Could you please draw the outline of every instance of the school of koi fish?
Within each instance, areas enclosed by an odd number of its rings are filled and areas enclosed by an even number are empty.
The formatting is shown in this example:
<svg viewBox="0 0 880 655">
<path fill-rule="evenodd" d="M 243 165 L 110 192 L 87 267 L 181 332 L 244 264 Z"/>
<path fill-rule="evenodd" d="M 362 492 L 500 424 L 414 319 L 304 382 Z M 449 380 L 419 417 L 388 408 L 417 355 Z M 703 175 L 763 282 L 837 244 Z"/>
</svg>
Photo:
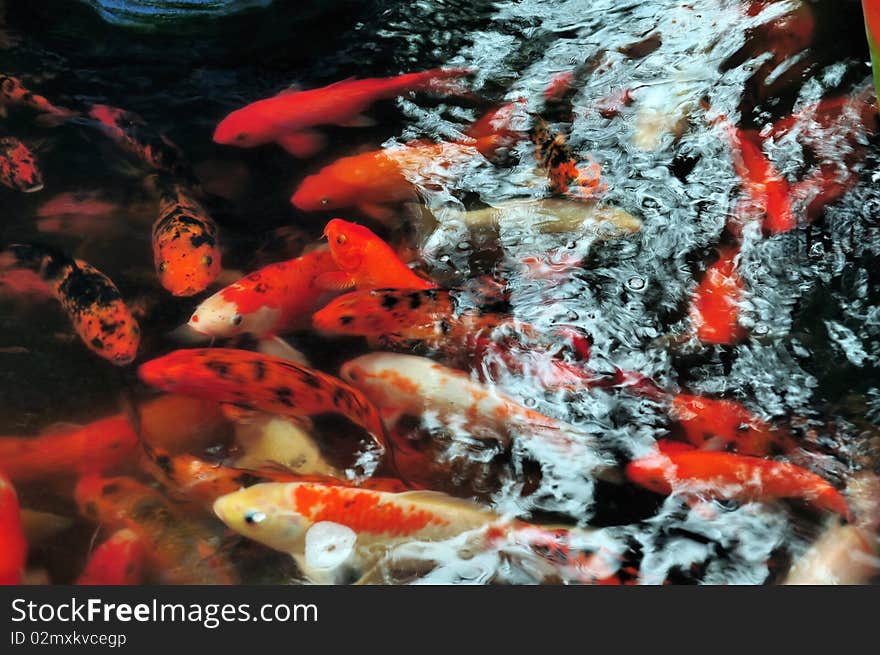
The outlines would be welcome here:
<svg viewBox="0 0 880 655">
<path fill-rule="evenodd" d="M 0 245 L 0 479 L 0 584 L 868 584 L 880 578 L 880 327 L 874 257 L 878 252 L 878 104 L 865 59 L 824 50 L 830 0 L 656 2 L 637 7 L 574 0 L 475 4 L 483 35 L 466 45 L 451 36 L 429 44 L 404 6 L 350 28 L 356 33 L 383 25 L 381 47 L 413 48 L 382 75 L 355 75 L 290 86 L 298 68 L 276 59 L 258 92 L 240 89 L 222 56 L 186 71 L 169 56 L 167 79 L 140 72 L 132 86 L 214 83 L 223 100 L 178 91 L 176 103 L 150 103 L 149 115 L 115 104 L 126 92 L 102 53 L 69 93 L 49 61 L 75 55 L 22 29 L 29 19 L 8 9 L 0 27 L 0 196 L 7 207 Z M 169 138 L 160 116 L 183 105 L 202 113 Z M 832 382 L 847 389 L 841 400 L 826 388 Z M 36 56 L 50 71 L 23 66 Z"/>
</svg>

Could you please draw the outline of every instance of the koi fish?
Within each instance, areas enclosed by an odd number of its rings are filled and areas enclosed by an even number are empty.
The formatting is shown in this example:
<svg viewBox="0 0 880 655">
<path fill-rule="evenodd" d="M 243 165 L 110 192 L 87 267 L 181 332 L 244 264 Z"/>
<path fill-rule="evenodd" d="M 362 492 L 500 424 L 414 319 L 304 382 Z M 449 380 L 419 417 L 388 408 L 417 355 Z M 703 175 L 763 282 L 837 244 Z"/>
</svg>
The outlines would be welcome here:
<svg viewBox="0 0 880 655">
<path fill-rule="evenodd" d="M 360 356 L 344 364 L 339 375 L 347 382 L 363 391 L 366 396 L 379 407 L 386 424 L 391 428 L 402 415 L 420 417 L 429 412 L 444 423 L 467 419 L 467 429 L 479 438 L 509 441 L 513 435 L 524 441 L 536 441 L 569 452 L 579 452 L 592 444 L 592 438 L 574 427 L 523 406 L 510 397 L 492 387 L 475 382 L 464 372 L 443 366 L 427 358 L 411 355 L 378 352 Z"/>
<path fill-rule="evenodd" d="M 572 88 L 574 80 L 574 71 L 564 71 L 553 75 L 543 94 L 545 101 L 559 100 L 569 93 Z"/>
<path fill-rule="evenodd" d="M 328 239 L 331 256 L 339 270 L 320 274 L 316 279 L 316 285 L 327 289 L 342 290 L 346 289 L 395 288 L 427 289 L 437 287 L 433 283 L 418 276 L 399 258 L 391 247 L 366 227 L 337 218 L 328 222 L 323 235 Z"/>
<path fill-rule="evenodd" d="M 141 365 L 138 371 L 141 381 L 165 391 L 195 396 L 240 407 L 294 418 L 328 412 L 342 414 L 367 431 L 384 453 L 386 446 L 384 427 L 376 409 L 360 391 L 335 377 L 277 358 L 248 351 L 216 348 L 208 349 L 179 350 Z"/>
<path fill-rule="evenodd" d="M 367 216 L 387 224 L 393 219 L 394 213 L 388 205 L 414 199 L 418 184 L 435 183 L 451 169 L 471 161 L 476 157 L 491 155 L 502 141 L 498 136 L 490 136 L 467 143 L 450 142 L 444 143 L 415 142 L 404 145 L 342 158 L 304 179 L 291 197 L 291 204 L 303 211 L 320 211 L 354 207 Z"/>
<path fill-rule="evenodd" d="M 293 331 L 307 326 L 309 316 L 325 302 L 329 295 L 326 289 L 318 287 L 316 280 L 324 274 L 338 270 L 329 248 L 319 248 L 294 259 L 269 265 L 224 288 L 201 303 L 192 315 L 188 324 L 194 330 L 215 337 L 229 337 L 244 333 L 259 337 Z"/>
<path fill-rule="evenodd" d="M 0 116 L 6 116 L 7 106 L 22 106 L 43 114 L 41 122 L 48 125 L 58 124 L 73 116 L 77 116 L 78 112 L 55 105 L 44 97 L 27 89 L 19 79 L 9 75 L 0 75 Z"/>
<path fill-rule="evenodd" d="M 44 185 L 42 175 L 36 163 L 35 157 L 25 144 L 13 137 L 0 138 L 0 183 L 12 189 L 28 193 L 40 191 Z"/>
<path fill-rule="evenodd" d="M 120 529 L 94 550 L 83 571 L 77 579 L 75 585 L 136 585 L 143 583 L 145 563 L 147 553 L 143 544 L 136 533 L 129 529 Z"/>
<path fill-rule="evenodd" d="M 741 182 L 746 198 L 744 206 L 749 214 L 756 212 L 764 216 L 763 229 L 771 234 L 784 233 L 797 227 L 797 220 L 792 210 L 789 185 L 786 179 L 779 174 L 760 148 L 757 135 L 729 125 L 726 130 L 732 146 L 734 167 Z"/>
<path fill-rule="evenodd" d="M 504 318 L 488 304 L 481 307 L 463 307 L 450 290 L 435 289 L 395 289 L 368 289 L 351 292 L 333 300 L 313 315 L 313 326 L 324 334 L 339 336 L 343 335 L 381 338 L 383 343 L 407 342 L 419 341 L 433 351 L 450 347 L 466 348 L 480 332 L 497 327 Z"/>
<path fill-rule="evenodd" d="M 296 157 L 309 157 L 323 147 L 323 137 L 310 128 L 319 125 L 362 126 L 372 124 L 362 113 L 378 100 L 392 98 L 411 91 L 429 91 L 443 88 L 442 81 L 467 75 L 471 72 L 463 67 L 443 70 L 439 69 L 390 78 L 348 79 L 323 87 L 305 91 L 286 89 L 275 96 L 254 102 L 229 114 L 218 125 L 213 136 L 214 143 L 247 148 L 275 142 Z"/>
<path fill-rule="evenodd" d="M 547 172 L 550 182 L 550 192 L 557 194 L 570 194 L 575 197 L 583 199 L 595 198 L 606 187 L 601 180 L 601 170 L 598 164 L 591 161 L 584 171 L 578 168 L 581 159 L 577 158 L 567 143 L 564 135 L 552 131 L 548 123 L 542 118 L 535 116 L 534 123 L 529 133 L 531 141 L 535 146 L 535 158 Z"/>
<path fill-rule="evenodd" d="M 15 489 L 3 473 L 0 473 L 0 585 L 14 585 L 21 584 L 23 570 L 26 562 L 28 545 L 23 533 L 21 513 Z"/>
<path fill-rule="evenodd" d="M 78 481 L 74 495 L 80 513 L 87 519 L 114 530 L 129 529 L 143 545 L 147 555 L 147 566 L 158 575 L 161 582 L 168 584 L 236 584 L 236 580 L 231 564 L 219 556 L 213 535 L 191 517 L 186 516 L 157 491 L 131 478 L 125 477 L 103 478 L 99 476 L 85 476 Z"/>
<path fill-rule="evenodd" d="M 159 216 L 152 226 L 152 237 L 154 264 L 162 286 L 175 296 L 192 296 L 202 291 L 216 280 L 221 271 L 221 256 L 217 225 L 200 204 L 181 185 L 164 185 L 160 186 Z"/>
<path fill-rule="evenodd" d="M 98 473 L 114 470 L 131 458 L 138 445 L 138 438 L 126 416 L 120 414 L 100 419 L 82 427 L 51 432 L 32 437 L 6 436 L 0 437 L 0 465 L 13 481 L 24 483 Z M 180 396 L 164 396 L 145 403 L 140 407 L 141 428 L 146 438 L 154 443 L 175 447 L 197 448 L 206 445 L 207 439 L 213 439 L 222 419 L 216 404 Z"/>
<path fill-rule="evenodd" d="M 259 469 L 268 466 L 281 467 L 298 475 L 320 475 L 343 480 L 345 474 L 326 461 L 319 447 L 307 426 L 291 420 L 275 416 L 266 416 L 238 422 L 235 426 L 236 445 L 244 454 L 235 460 L 235 468 Z"/>
<path fill-rule="evenodd" d="M 8 270 L 0 270 L 0 297 L 10 297 L 41 301 L 50 300 L 55 297 L 52 289 L 37 272 L 26 269 L 10 269 Z"/>
<path fill-rule="evenodd" d="M 687 441 L 699 448 L 732 446 L 738 454 L 755 456 L 770 455 L 775 451 L 790 452 L 796 445 L 791 437 L 782 431 L 776 429 L 750 412 L 738 402 L 722 399 L 715 399 L 685 394 L 677 394 L 672 400 L 671 414 L 682 426 Z"/>
<path fill-rule="evenodd" d="M 785 498 L 804 500 L 817 509 L 834 512 L 846 518 L 850 515 L 845 499 L 831 484 L 812 472 L 789 463 L 722 452 L 691 450 L 680 452 L 669 452 L 653 454 L 629 463 L 626 468 L 626 475 L 630 481 L 651 491 L 665 495 L 680 491 L 742 501 L 769 501 Z"/>
<path fill-rule="evenodd" d="M 92 351 L 116 365 L 126 365 L 133 361 L 137 353 L 140 340 L 140 328 L 123 299 L 118 289 L 108 277 L 89 264 L 47 247 L 35 244 L 16 244 L 8 247 L 0 257 L 12 259 L 13 265 L 35 270 L 52 289 L 55 297 L 67 314 L 83 343 Z"/>
<path fill-rule="evenodd" d="M 88 115 L 93 121 L 87 124 L 96 127 L 124 150 L 155 171 L 165 173 L 177 180 L 181 181 L 194 188 L 199 188 L 199 181 L 180 148 L 166 137 L 152 129 L 143 118 L 136 113 L 107 105 L 98 104 L 91 107 Z"/>
<path fill-rule="evenodd" d="M 700 341 L 712 344 L 732 344 L 746 337 L 746 330 L 738 324 L 739 306 L 743 291 L 744 284 L 737 271 L 736 261 L 739 254 L 739 247 L 726 247 L 721 249 L 719 259 L 707 269 L 701 281 L 692 295 L 689 313 L 692 324 Z"/>
</svg>

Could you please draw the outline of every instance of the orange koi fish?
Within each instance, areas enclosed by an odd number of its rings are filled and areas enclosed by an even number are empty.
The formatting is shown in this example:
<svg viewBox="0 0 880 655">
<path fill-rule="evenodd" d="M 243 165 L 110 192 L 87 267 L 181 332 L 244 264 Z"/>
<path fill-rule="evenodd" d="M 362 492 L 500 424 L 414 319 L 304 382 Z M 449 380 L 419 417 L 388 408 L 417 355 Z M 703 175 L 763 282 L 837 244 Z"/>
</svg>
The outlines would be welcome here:
<svg viewBox="0 0 880 655">
<path fill-rule="evenodd" d="M 28 545 L 23 532 L 21 513 L 15 489 L 3 473 L 0 473 L 0 585 L 14 585 L 21 584 L 23 570 L 26 562 Z"/>
<path fill-rule="evenodd" d="M 303 211 L 320 211 L 354 207 L 371 218 L 388 224 L 395 214 L 388 205 L 415 199 L 417 184 L 434 183 L 450 169 L 481 156 L 489 156 L 499 146 L 501 139 L 496 135 L 465 142 L 432 143 L 414 142 L 404 145 L 342 158 L 304 179 L 291 198 L 291 204 Z"/>
<path fill-rule="evenodd" d="M 730 445 L 739 454 L 756 456 L 771 455 L 774 451 L 789 452 L 795 447 L 795 443 L 789 435 L 757 417 L 740 404 L 730 400 L 709 398 L 685 394 L 677 394 L 672 400 L 671 414 L 681 425 L 688 442 L 699 448 L 716 448 Z"/>
<path fill-rule="evenodd" d="M 38 167 L 34 156 L 24 143 L 13 137 L 0 138 L 0 183 L 12 189 L 28 193 L 39 191 L 44 186 L 41 172 Z"/>
<path fill-rule="evenodd" d="M 444 89 L 442 81 L 467 75 L 471 72 L 463 67 L 443 70 L 439 69 L 390 78 L 348 79 L 320 88 L 305 91 L 286 89 L 273 97 L 257 101 L 231 113 L 218 124 L 213 136 L 214 143 L 247 148 L 275 142 L 296 157 L 309 157 L 323 147 L 323 137 L 310 128 L 319 125 L 361 126 L 373 123 L 361 114 L 378 100 L 393 98 L 411 91 L 427 91 Z"/>
<path fill-rule="evenodd" d="M 38 112 L 44 115 L 40 121 L 48 125 L 53 125 L 64 121 L 73 116 L 78 116 L 78 112 L 55 105 L 44 97 L 27 89 L 19 79 L 9 75 L 0 75 L 0 116 L 6 116 L 7 106 L 22 106 Z"/>
<path fill-rule="evenodd" d="M 736 258 L 739 254 L 739 247 L 726 247 L 721 249 L 719 259 L 707 269 L 702 280 L 692 296 L 689 314 L 697 336 L 703 343 L 718 344 L 732 344 L 746 337 L 746 330 L 738 324 L 739 306 L 744 286 L 742 280 L 737 272 Z"/>
<path fill-rule="evenodd" d="M 86 124 L 97 128 L 128 153 L 153 170 L 164 173 L 195 188 L 199 186 L 198 179 L 180 148 L 166 137 L 152 129 L 141 116 L 133 112 L 105 105 L 93 105 L 88 114 L 91 120 L 86 120 Z"/>
<path fill-rule="evenodd" d="M 789 185 L 786 179 L 778 173 L 773 165 L 760 149 L 758 134 L 744 131 L 729 125 L 726 130 L 732 144 L 734 168 L 741 181 L 746 198 L 744 205 L 747 214 L 759 213 L 764 216 L 763 229 L 771 234 L 776 234 L 789 231 L 797 226 L 797 221 L 792 210 Z"/>
<path fill-rule="evenodd" d="M 324 274 L 338 270 L 330 250 L 324 246 L 294 259 L 269 265 L 226 287 L 201 303 L 190 318 L 188 325 L 196 331 L 215 337 L 229 337 L 244 333 L 258 337 L 281 334 L 308 326 L 309 316 L 329 298 L 328 292 L 317 285 L 316 280 Z"/>
<path fill-rule="evenodd" d="M 136 533 L 129 529 L 120 529 L 95 549 L 75 584 L 80 585 L 135 585 L 143 583 L 145 563 L 147 553 L 143 544 Z"/>
<path fill-rule="evenodd" d="M 377 410 L 361 392 L 335 377 L 278 358 L 243 350 L 215 348 L 207 349 L 179 350 L 141 365 L 138 372 L 144 382 L 165 391 L 195 396 L 248 409 L 292 417 L 298 417 L 328 412 L 341 414 L 366 430 L 384 452 L 386 445 L 384 429 Z"/>
<path fill-rule="evenodd" d="M 550 182 L 551 193 L 562 194 L 569 194 L 577 198 L 588 199 L 595 197 L 604 190 L 605 186 L 601 179 L 601 168 L 594 162 L 590 162 L 585 171 L 578 170 L 579 159 L 574 154 L 566 142 L 564 135 L 552 131 L 548 123 L 537 115 L 530 131 L 531 141 L 536 145 L 535 158 L 547 172 Z"/>
<path fill-rule="evenodd" d="M 55 298 L 60 302 L 84 344 L 92 351 L 116 365 L 126 365 L 133 361 L 137 353 L 140 340 L 139 326 L 117 288 L 108 277 L 86 262 L 73 259 L 66 255 L 45 246 L 33 244 L 14 244 L 0 255 L 0 259 L 11 259 L 13 265 L 37 271 L 45 282 L 52 288 Z"/>
<path fill-rule="evenodd" d="M 435 288 L 435 284 L 416 275 L 397 255 L 392 248 L 369 229 L 363 226 L 336 218 L 327 223 L 323 235 L 328 239 L 331 255 L 339 271 L 329 272 L 319 275 L 316 281 L 317 285 L 327 289 L 342 290 L 356 288 L 360 290 L 376 288 L 423 289 Z"/>
<path fill-rule="evenodd" d="M 217 225 L 200 204 L 181 185 L 164 185 L 160 186 L 159 216 L 152 226 L 152 241 L 155 267 L 162 286 L 176 296 L 192 296 L 202 291 L 216 280 L 221 271 L 221 256 Z"/>
<path fill-rule="evenodd" d="M 137 435 L 125 415 L 120 414 L 100 419 L 82 427 L 51 432 L 34 437 L 8 436 L 0 437 L 0 467 L 16 482 L 29 482 L 104 472 L 115 469 L 131 458 L 138 445 Z M 196 448 L 205 445 L 223 421 L 219 408 L 216 404 L 186 397 L 169 395 L 151 400 L 140 407 L 140 426 L 145 438 L 162 446 Z"/>
<path fill-rule="evenodd" d="M 793 464 L 722 452 L 693 450 L 689 451 L 657 453 L 631 462 L 626 466 L 626 475 L 635 484 L 660 494 L 668 495 L 677 490 L 743 501 L 770 501 L 784 498 L 803 499 L 817 509 L 831 511 L 848 518 L 849 512 L 845 498 L 829 483 L 814 473 Z"/>
<path fill-rule="evenodd" d="M 137 537 L 146 551 L 148 567 L 159 576 L 161 582 L 167 584 L 233 584 L 237 582 L 231 563 L 224 561 L 217 552 L 215 540 L 207 530 L 191 517 L 185 515 L 155 490 L 131 478 L 125 477 L 104 478 L 97 476 L 85 476 L 77 484 L 74 495 L 80 513 L 87 519 L 114 530 L 128 529 Z"/>
<path fill-rule="evenodd" d="M 459 302 L 450 291 L 435 288 L 421 289 L 390 289 L 366 289 L 352 292 L 333 300 L 313 316 L 314 328 L 325 334 L 380 338 L 385 343 L 419 341 L 434 351 L 449 347 L 467 347 L 480 332 L 497 327 L 504 318 L 489 305 L 470 308 L 459 306 Z"/>
</svg>

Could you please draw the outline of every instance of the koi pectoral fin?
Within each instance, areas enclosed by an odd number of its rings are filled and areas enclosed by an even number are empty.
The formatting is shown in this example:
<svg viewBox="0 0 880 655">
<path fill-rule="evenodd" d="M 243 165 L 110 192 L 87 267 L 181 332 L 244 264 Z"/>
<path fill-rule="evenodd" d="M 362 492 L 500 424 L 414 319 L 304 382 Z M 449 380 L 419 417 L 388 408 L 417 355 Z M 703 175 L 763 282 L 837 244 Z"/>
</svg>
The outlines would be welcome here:
<svg viewBox="0 0 880 655">
<path fill-rule="evenodd" d="M 289 134 L 278 138 L 277 143 L 289 153 L 294 156 L 300 158 L 306 158 L 312 156 L 323 148 L 325 144 L 325 139 L 320 133 L 312 131 L 304 131 Z"/>
<path fill-rule="evenodd" d="M 348 273 L 341 271 L 334 271 L 332 272 L 326 272 L 319 275 L 315 278 L 314 283 L 317 287 L 329 291 L 339 291 L 353 289 L 356 285 L 355 279 Z"/>
</svg>

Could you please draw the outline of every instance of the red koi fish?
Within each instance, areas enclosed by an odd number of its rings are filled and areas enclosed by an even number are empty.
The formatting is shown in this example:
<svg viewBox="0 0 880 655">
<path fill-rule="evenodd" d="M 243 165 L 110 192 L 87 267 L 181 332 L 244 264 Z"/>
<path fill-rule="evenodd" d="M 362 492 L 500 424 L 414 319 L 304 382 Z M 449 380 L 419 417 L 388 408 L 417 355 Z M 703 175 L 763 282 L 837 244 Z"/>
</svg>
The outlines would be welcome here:
<svg viewBox="0 0 880 655">
<path fill-rule="evenodd" d="M 129 529 L 142 544 L 147 556 L 147 565 L 151 572 L 156 574 L 163 584 L 233 584 L 237 582 L 231 563 L 223 559 L 218 553 L 216 539 L 207 529 L 192 518 L 184 514 L 157 491 L 131 478 L 125 477 L 104 478 L 97 476 L 85 476 L 77 484 L 74 495 L 80 513 L 87 519 L 114 530 Z"/>
<path fill-rule="evenodd" d="M 104 472 L 116 469 L 132 458 L 138 444 L 137 436 L 127 418 L 121 414 L 100 419 L 82 427 L 52 432 L 33 437 L 11 436 L 0 437 L 0 467 L 16 482 L 23 483 Z M 141 430 L 153 442 L 178 448 L 183 447 L 198 448 L 222 425 L 222 417 L 216 404 L 180 396 L 164 396 L 147 402 L 140 408 Z"/>
<path fill-rule="evenodd" d="M 390 78 L 347 79 L 325 87 L 303 91 L 287 89 L 273 97 L 257 101 L 231 113 L 218 124 L 213 136 L 214 143 L 247 148 L 275 142 L 296 157 L 309 157 L 323 147 L 323 137 L 310 128 L 319 125 L 361 126 L 373 123 L 361 114 L 378 100 L 393 98 L 411 91 L 432 91 L 452 88 L 441 83 L 449 79 L 462 77 L 470 73 L 467 68 L 433 70 Z"/>
<path fill-rule="evenodd" d="M 323 275 L 338 270 L 330 250 L 324 246 L 294 259 L 269 265 L 226 287 L 201 303 L 190 318 L 189 326 L 199 332 L 216 337 L 229 337 L 244 333 L 259 337 L 281 334 L 307 327 L 309 316 L 329 298 L 328 291 L 317 284 L 317 279 Z"/>
<path fill-rule="evenodd" d="M 38 121 L 49 126 L 59 124 L 71 117 L 78 115 L 78 112 L 55 105 L 44 97 L 34 93 L 25 87 L 19 79 L 8 75 L 0 75 L 0 116 L 6 116 L 7 106 L 22 106 L 42 114 Z"/>
<path fill-rule="evenodd" d="M 234 405 L 241 408 L 294 417 L 328 412 L 341 414 L 365 429 L 384 451 L 386 447 L 385 432 L 378 411 L 362 393 L 341 380 L 318 371 L 294 364 L 286 360 L 243 350 L 215 348 L 205 349 L 179 350 L 141 365 L 138 374 L 145 383 L 163 390 Z"/>
<path fill-rule="evenodd" d="M 86 124 L 96 127 L 113 141 L 123 150 L 154 171 L 165 173 L 195 189 L 199 186 L 199 181 L 180 148 L 163 135 L 151 128 L 143 118 L 136 113 L 118 108 L 100 104 L 93 106 L 88 115 L 93 122 Z"/>
<path fill-rule="evenodd" d="M 746 330 L 738 324 L 739 306 L 744 287 L 743 282 L 737 272 L 736 258 L 739 254 L 739 247 L 727 247 L 721 249 L 719 259 L 708 268 L 692 297 L 689 311 L 692 324 L 695 328 L 697 337 L 704 343 L 730 345 L 746 337 Z"/>
<path fill-rule="evenodd" d="M 120 211 L 119 206 L 102 198 L 101 192 L 93 191 L 78 191 L 76 192 L 65 192 L 57 195 L 40 206 L 36 211 L 36 215 L 41 218 L 51 218 L 69 215 L 97 217 L 103 217 Z"/>
<path fill-rule="evenodd" d="M 65 254 L 44 246 L 33 244 L 14 244 L 0 255 L 0 259 L 11 260 L 12 265 L 36 271 L 51 288 L 55 297 L 67 314 L 81 340 L 90 350 L 116 365 L 127 365 L 133 361 L 137 353 L 140 341 L 140 331 L 139 326 L 118 289 L 108 277 L 84 261 L 72 259 Z"/>
<path fill-rule="evenodd" d="M 631 462 L 626 466 L 626 476 L 636 484 L 659 494 L 668 495 L 678 490 L 743 501 L 770 501 L 784 498 L 803 499 L 817 509 L 831 511 L 848 518 L 849 512 L 845 498 L 829 483 L 814 473 L 793 464 L 722 452 L 693 450 L 689 451 L 657 453 Z"/>
<path fill-rule="evenodd" d="M 291 198 L 291 204 L 303 211 L 319 211 L 355 207 L 364 214 L 379 221 L 389 223 L 395 214 L 388 205 L 416 198 L 416 184 L 435 183 L 451 168 L 467 163 L 476 157 L 491 155 L 503 140 L 495 135 L 466 142 L 433 143 L 415 142 L 404 145 L 342 158 L 304 179 Z"/>
<path fill-rule="evenodd" d="M 159 216 L 152 226 L 152 239 L 154 264 L 162 286 L 175 296 L 192 296 L 202 291 L 216 280 L 221 271 L 221 256 L 217 225 L 200 204 L 180 184 L 166 185 L 162 184 L 160 190 Z"/>
<path fill-rule="evenodd" d="M 14 585 L 21 584 L 22 574 L 27 556 L 27 542 L 23 533 L 21 513 L 15 489 L 3 473 L 0 473 L 0 585 Z"/>
<path fill-rule="evenodd" d="M 433 283 L 418 276 L 399 258 L 391 247 L 366 227 L 337 218 L 330 221 L 325 227 L 324 235 L 328 240 L 333 259 L 339 271 L 321 274 L 316 281 L 317 285 L 325 289 L 342 290 L 356 288 L 360 290 L 375 288 L 426 289 L 437 287 Z"/>
<path fill-rule="evenodd" d="M 778 173 L 773 165 L 761 150 L 759 137 L 756 133 L 744 131 L 729 125 L 727 131 L 733 150 L 733 161 L 736 172 L 742 183 L 742 187 L 746 198 L 743 206 L 748 216 L 757 213 L 764 216 L 763 227 L 766 232 L 776 234 L 789 231 L 797 226 L 797 221 L 792 210 L 789 185 L 786 179 Z"/>
<path fill-rule="evenodd" d="M 729 400 L 708 398 L 685 394 L 678 394 L 672 400 L 671 414 L 682 426 L 687 441 L 699 448 L 722 448 L 730 445 L 738 454 L 758 456 L 769 455 L 775 452 L 789 452 L 795 447 L 795 443 L 789 435 L 757 417 L 740 404 Z"/>
<path fill-rule="evenodd" d="M 560 73 L 555 74 L 551 79 L 543 94 L 545 100 L 559 100 L 570 91 L 574 80 L 574 71 L 565 71 Z"/>
<path fill-rule="evenodd" d="M 581 159 L 576 157 L 562 134 L 553 132 L 545 120 L 536 116 L 530 134 L 531 141 L 535 144 L 535 157 L 548 174 L 551 193 L 568 194 L 581 199 L 588 199 L 596 197 L 606 188 L 601 179 L 601 168 L 593 161 L 583 171 L 578 168 Z"/>
<path fill-rule="evenodd" d="M 144 544 L 140 540 L 135 532 L 129 529 L 120 529 L 95 549 L 81 574 L 76 581 L 76 585 L 135 585 L 143 583 L 145 563 L 147 556 Z"/>
<path fill-rule="evenodd" d="M 44 185 L 41 172 L 38 167 L 34 156 L 24 143 L 12 137 L 0 138 L 0 183 L 12 189 L 28 193 L 36 192 L 42 189 Z"/>
</svg>

